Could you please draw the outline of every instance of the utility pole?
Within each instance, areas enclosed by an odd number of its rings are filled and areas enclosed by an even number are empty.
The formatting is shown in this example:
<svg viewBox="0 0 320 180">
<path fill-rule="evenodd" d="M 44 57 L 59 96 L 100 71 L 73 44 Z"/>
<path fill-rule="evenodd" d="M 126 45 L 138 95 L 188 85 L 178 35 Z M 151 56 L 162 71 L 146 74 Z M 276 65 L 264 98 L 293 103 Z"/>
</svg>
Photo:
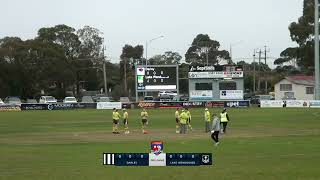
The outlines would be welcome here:
<svg viewBox="0 0 320 180">
<path fill-rule="evenodd" d="M 104 84 L 105 95 L 109 96 L 108 95 L 107 80 L 106 75 L 106 66 L 105 51 L 105 47 L 103 47 L 103 70 Z"/>
<path fill-rule="evenodd" d="M 253 70 L 253 89 L 254 95 L 256 92 L 256 68 L 255 63 L 256 65 L 255 60 L 255 55 L 256 53 L 254 49 L 253 60 L 253 67 L 254 65 Z"/>
<path fill-rule="evenodd" d="M 206 53 L 206 65 L 209 66 L 209 52 L 210 48 L 207 48 Z"/>
<path fill-rule="evenodd" d="M 265 94 L 269 93 L 267 92 L 268 90 L 268 82 L 266 76 L 267 78 L 267 68 L 266 70 L 267 64 L 267 46 L 264 46 L 265 50 L 264 52 L 265 58 L 264 56 L 265 62 L 265 70 L 264 68 L 265 76 L 264 74 L 265 82 Z"/>
<path fill-rule="evenodd" d="M 229 64 L 231 64 L 232 60 L 232 44 L 230 44 L 230 59 L 228 63 Z"/>
<path fill-rule="evenodd" d="M 123 60 L 124 60 L 124 87 L 126 95 L 127 93 L 127 71 L 126 73 L 127 69 L 127 66 L 126 68 L 127 64 L 127 59 L 125 56 Z"/>
<path fill-rule="evenodd" d="M 258 66 L 258 90 L 260 93 L 261 88 L 260 90 L 261 79 L 260 81 L 261 71 L 261 56 L 262 52 L 260 48 L 259 52 L 259 56 L 258 63 L 259 61 Z"/>
<path fill-rule="evenodd" d="M 320 75 L 319 58 L 319 0 L 315 0 L 315 31 L 314 29 L 315 33 L 315 64 L 315 86 L 314 90 L 315 96 L 315 100 L 320 100 Z"/>
<path fill-rule="evenodd" d="M 145 54 L 145 60 L 146 60 L 145 64 L 147 67 L 148 55 L 148 41 L 146 41 Z"/>
</svg>

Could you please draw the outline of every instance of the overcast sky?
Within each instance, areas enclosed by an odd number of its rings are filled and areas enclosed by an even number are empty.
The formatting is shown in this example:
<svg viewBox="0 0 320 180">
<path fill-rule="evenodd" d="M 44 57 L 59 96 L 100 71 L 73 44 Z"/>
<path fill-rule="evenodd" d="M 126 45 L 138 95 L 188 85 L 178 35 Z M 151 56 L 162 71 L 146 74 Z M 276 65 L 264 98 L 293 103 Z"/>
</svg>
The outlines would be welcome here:
<svg viewBox="0 0 320 180">
<path fill-rule="evenodd" d="M 78 29 L 86 25 L 97 28 L 103 32 L 107 49 L 107 54 L 114 62 L 118 62 L 122 47 L 126 44 L 135 45 L 140 44 L 144 45 L 146 41 L 162 35 L 165 37 L 152 42 L 149 46 L 148 57 L 168 51 L 177 51 L 183 56 L 196 35 L 200 33 L 209 34 L 211 38 L 219 41 L 222 49 L 229 49 L 230 44 L 233 44 L 233 58 L 237 60 L 244 58 L 251 58 L 246 61 L 252 61 L 253 48 L 263 48 L 266 44 L 270 52 L 267 56 L 278 57 L 281 51 L 290 46 L 295 46 L 289 35 L 288 26 L 292 21 L 296 21 L 302 14 L 303 0 L 156 0 L 50 0 L 0 0 L 1 5 L 0 18 L 0 38 L 7 36 L 18 36 L 24 39 L 34 38 L 39 28 L 53 26 L 57 24 L 65 24 Z M 271 65 L 273 60 L 269 60 Z"/>
</svg>

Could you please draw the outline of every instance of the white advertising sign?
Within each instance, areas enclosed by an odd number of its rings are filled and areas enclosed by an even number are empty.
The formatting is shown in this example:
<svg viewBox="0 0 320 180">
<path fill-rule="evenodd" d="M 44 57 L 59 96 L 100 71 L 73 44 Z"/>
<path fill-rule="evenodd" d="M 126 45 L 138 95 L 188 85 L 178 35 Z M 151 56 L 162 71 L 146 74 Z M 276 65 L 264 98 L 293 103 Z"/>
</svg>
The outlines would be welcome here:
<svg viewBox="0 0 320 180">
<path fill-rule="evenodd" d="M 212 90 L 191 90 L 190 93 L 190 98 L 193 99 L 211 99 L 213 97 L 213 93 Z"/>
<path fill-rule="evenodd" d="M 263 108 L 268 108 L 279 107 L 283 107 L 283 101 L 281 100 L 261 100 L 260 103 L 260 107 Z"/>
<path fill-rule="evenodd" d="M 285 101 L 286 103 L 286 107 L 307 107 L 309 106 L 309 102 L 308 101 L 300 100 L 289 100 Z"/>
<path fill-rule="evenodd" d="M 210 72 L 189 72 L 189 77 L 190 79 L 205 78 L 243 78 L 243 71 L 229 71 L 231 72 L 225 71 L 214 71 Z"/>
<path fill-rule="evenodd" d="M 158 155 L 157 155 L 153 153 L 149 153 L 149 166 L 166 166 L 166 153 L 162 153 Z"/>
<path fill-rule="evenodd" d="M 220 93 L 220 99 L 227 100 L 239 100 L 241 99 L 242 101 L 243 97 L 243 91 L 241 90 L 221 90 Z"/>
<path fill-rule="evenodd" d="M 318 100 L 311 100 L 313 101 L 309 101 L 309 107 L 314 108 L 320 108 L 320 101 Z"/>
<path fill-rule="evenodd" d="M 144 87 L 146 88 L 144 89 L 149 90 L 174 90 L 178 87 L 175 85 L 148 85 Z"/>
<path fill-rule="evenodd" d="M 120 102 L 98 102 L 97 105 L 97 109 L 114 109 L 112 108 L 121 109 L 122 107 L 122 103 Z"/>
</svg>

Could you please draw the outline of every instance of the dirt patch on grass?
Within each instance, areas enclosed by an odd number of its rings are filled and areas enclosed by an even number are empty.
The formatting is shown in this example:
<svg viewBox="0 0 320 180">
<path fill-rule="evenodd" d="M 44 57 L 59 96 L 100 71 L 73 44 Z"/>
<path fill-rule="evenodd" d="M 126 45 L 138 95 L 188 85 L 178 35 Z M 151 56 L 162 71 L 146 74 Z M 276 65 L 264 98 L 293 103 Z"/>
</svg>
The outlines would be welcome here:
<svg viewBox="0 0 320 180">
<path fill-rule="evenodd" d="M 154 129 L 148 134 L 144 134 L 139 130 L 131 130 L 130 134 L 126 135 L 122 133 L 117 135 L 113 134 L 109 131 L 77 132 L 68 132 L 46 133 L 26 133 L 6 135 L 0 135 L 0 144 L 21 145 L 46 144 L 66 144 L 79 143 L 102 142 L 108 142 L 135 141 L 144 140 L 148 141 L 160 139 L 163 140 L 181 141 L 185 140 L 202 139 L 208 139 L 210 135 L 198 130 L 196 130 L 184 135 L 182 134 L 176 134 L 174 129 Z M 320 135 L 320 130 L 316 129 L 306 129 L 272 128 L 265 129 L 261 128 L 249 129 L 235 129 L 229 129 L 228 134 L 223 134 L 221 138 L 245 138 L 260 137 L 283 136 L 293 136 L 316 135 Z"/>
</svg>

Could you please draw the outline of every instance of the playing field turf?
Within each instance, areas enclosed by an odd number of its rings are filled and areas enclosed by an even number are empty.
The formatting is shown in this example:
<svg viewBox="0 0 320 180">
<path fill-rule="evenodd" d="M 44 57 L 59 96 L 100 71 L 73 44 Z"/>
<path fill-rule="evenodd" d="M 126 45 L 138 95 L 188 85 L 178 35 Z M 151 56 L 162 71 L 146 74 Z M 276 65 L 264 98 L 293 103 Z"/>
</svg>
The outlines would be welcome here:
<svg viewBox="0 0 320 180">
<path fill-rule="evenodd" d="M 222 141 L 218 148 L 214 146 L 208 134 L 203 133 L 204 128 L 203 109 L 190 109 L 193 116 L 192 123 L 195 131 L 185 135 L 175 134 L 174 109 L 168 110 L 149 110 L 150 120 L 150 134 L 146 135 L 141 134 L 140 127 L 139 110 L 129 110 L 129 122 L 131 134 L 112 135 L 111 130 L 111 111 L 86 110 L 72 111 L 42 111 L 0 112 L 0 179 L 44 180 L 49 179 L 69 180 L 74 179 L 80 180 L 85 179 L 95 180 L 152 179 L 175 179 L 179 180 L 190 179 L 200 180 L 205 179 L 250 179 L 254 180 L 263 179 L 301 179 L 305 180 L 312 179 L 316 180 L 320 179 L 320 109 L 264 109 L 250 108 L 248 109 L 229 109 L 229 115 L 231 119 L 228 135 L 222 135 Z M 161 140 L 165 142 L 164 152 L 213 152 L 215 160 L 215 165 L 208 167 L 119 167 L 103 166 L 101 157 L 103 152 L 149 152 L 151 140 Z M 222 109 L 213 109 L 216 113 Z"/>
</svg>

